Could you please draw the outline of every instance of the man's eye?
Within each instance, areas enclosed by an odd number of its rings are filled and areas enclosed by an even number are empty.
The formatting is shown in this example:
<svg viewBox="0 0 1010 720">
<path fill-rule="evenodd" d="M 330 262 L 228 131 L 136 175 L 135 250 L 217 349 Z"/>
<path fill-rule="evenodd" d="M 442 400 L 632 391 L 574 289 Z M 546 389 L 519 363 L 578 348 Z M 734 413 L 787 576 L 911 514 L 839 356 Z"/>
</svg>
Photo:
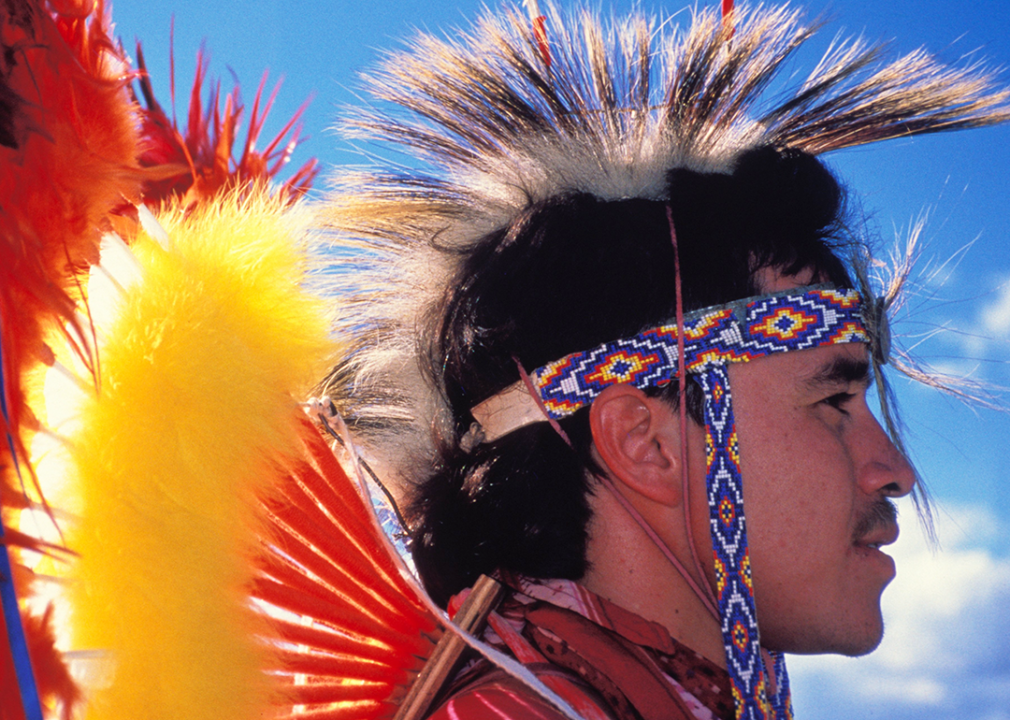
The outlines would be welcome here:
<svg viewBox="0 0 1010 720">
<path fill-rule="evenodd" d="M 841 392 L 828 397 L 821 401 L 822 403 L 827 405 L 840 412 L 847 414 L 846 406 L 855 396 L 855 394 L 847 392 Z"/>
</svg>

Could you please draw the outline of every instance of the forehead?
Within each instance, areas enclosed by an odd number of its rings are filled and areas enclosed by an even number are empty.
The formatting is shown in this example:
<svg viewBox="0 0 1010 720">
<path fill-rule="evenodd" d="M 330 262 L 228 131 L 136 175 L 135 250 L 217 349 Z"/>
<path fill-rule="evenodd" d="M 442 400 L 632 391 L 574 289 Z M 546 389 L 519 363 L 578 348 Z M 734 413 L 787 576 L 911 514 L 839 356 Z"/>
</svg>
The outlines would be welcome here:
<svg viewBox="0 0 1010 720">
<path fill-rule="evenodd" d="M 772 293 L 800 288 L 818 282 L 826 282 L 827 278 L 815 272 L 813 268 L 806 268 L 795 274 L 784 274 L 780 267 L 771 266 L 759 268 L 753 272 L 752 277 L 755 286 L 761 293 Z"/>
</svg>

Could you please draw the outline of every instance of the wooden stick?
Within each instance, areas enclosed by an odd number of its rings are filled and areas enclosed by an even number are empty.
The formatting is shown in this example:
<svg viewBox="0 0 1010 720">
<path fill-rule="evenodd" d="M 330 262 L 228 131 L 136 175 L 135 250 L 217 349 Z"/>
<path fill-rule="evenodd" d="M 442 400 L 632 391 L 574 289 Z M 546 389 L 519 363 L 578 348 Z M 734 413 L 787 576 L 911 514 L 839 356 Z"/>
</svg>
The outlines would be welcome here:
<svg viewBox="0 0 1010 720">
<path fill-rule="evenodd" d="M 445 685 L 467 645 L 454 633 L 446 632 L 441 639 L 394 716 L 394 720 L 421 720 L 427 713 L 436 697 Z M 469 634 L 476 635 L 481 630 L 489 615 L 498 604 L 504 591 L 502 585 L 488 576 L 480 575 L 470 593 L 453 618 L 454 622 Z"/>
</svg>

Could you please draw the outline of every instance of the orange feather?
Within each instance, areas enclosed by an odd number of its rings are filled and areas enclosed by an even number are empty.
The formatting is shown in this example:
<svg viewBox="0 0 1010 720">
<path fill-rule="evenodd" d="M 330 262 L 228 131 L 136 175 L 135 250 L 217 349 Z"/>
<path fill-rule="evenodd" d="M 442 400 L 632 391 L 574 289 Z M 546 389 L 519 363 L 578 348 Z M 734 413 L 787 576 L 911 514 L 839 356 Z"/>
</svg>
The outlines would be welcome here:
<svg viewBox="0 0 1010 720">
<path fill-rule="evenodd" d="M 3 397 L 0 433 L 6 440 L 0 448 L 0 491 L 7 548 L 40 547 L 34 539 L 13 531 L 19 511 L 33 502 L 46 503 L 27 457 L 28 440 L 40 423 L 27 402 L 26 376 L 40 364 L 52 364 L 55 355 L 45 341 L 50 332 L 62 333 L 71 351 L 93 369 L 87 322 L 77 319 L 78 275 L 97 259 L 100 234 L 124 199 L 137 199 L 140 187 L 134 107 L 128 92 L 128 67 L 110 37 L 103 2 L 9 0 L 0 11 L 0 199 L 0 381 Z M 60 703 L 67 718 L 79 696 L 55 648 L 48 614 L 34 618 L 23 609 L 22 622 L 40 696 L 46 705 Z M 21 717 L 20 697 L 4 646 L 0 691 L 3 717 Z M 16 579 L 32 577 L 12 551 Z M 17 589 L 23 597 L 27 590 L 22 581 Z"/>
</svg>

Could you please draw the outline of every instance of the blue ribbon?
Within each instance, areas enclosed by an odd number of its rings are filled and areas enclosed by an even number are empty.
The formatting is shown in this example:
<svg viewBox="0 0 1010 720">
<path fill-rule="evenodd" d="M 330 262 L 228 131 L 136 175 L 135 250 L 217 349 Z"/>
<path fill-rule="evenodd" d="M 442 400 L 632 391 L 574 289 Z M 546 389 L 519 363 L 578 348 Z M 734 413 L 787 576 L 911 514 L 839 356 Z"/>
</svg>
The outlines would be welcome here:
<svg viewBox="0 0 1010 720">
<path fill-rule="evenodd" d="M 0 597 L 7 633 L 8 643 L 13 661 L 26 720 L 43 720 L 42 710 L 27 645 L 27 641 L 22 624 L 16 595 L 13 583 L 12 568 L 6 543 L 2 521 L 0 521 Z M 3 373 L 3 361 L 2 326 L 0 326 L 0 406 L 5 422 L 7 442 L 15 469 L 20 480 L 21 474 L 18 456 L 10 429 L 10 418 L 6 400 L 6 379 Z M 0 507 L 0 517 L 2 517 L 2 507 Z"/>
</svg>

